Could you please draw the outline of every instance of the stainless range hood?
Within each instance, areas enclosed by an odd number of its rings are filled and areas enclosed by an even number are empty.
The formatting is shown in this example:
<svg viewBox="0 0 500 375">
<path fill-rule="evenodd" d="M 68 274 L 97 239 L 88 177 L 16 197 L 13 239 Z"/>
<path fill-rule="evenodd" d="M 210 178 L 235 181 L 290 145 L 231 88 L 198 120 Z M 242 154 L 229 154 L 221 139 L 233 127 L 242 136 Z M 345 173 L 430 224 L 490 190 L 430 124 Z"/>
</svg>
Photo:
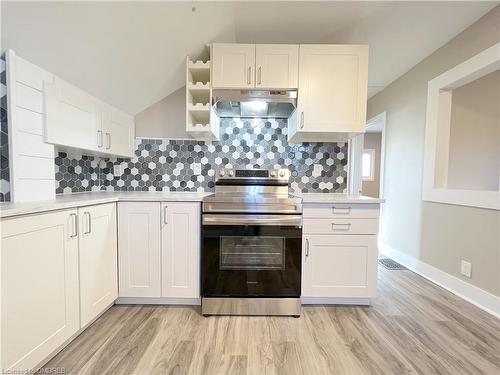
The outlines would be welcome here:
<svg viewBox="0 0 500 375">
<path fill-rule="evenodd" d="M 217 115 L 222 118 L 227 117 L 275 118 L 289 118 L 291 114 L 295 111 L 297 103 L 297 90 L 233 90 L 219 89 L 212 92 L 212 104 Z"/>
</svg>

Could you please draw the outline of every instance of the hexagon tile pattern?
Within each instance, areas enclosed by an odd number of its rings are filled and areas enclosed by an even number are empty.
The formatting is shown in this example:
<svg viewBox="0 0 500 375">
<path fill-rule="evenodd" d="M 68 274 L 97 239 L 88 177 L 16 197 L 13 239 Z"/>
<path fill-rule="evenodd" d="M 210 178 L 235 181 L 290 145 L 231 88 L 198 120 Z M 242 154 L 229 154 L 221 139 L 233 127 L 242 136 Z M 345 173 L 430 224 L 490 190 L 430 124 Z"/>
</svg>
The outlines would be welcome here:
<svg viewBox="0 0 500 375">
<path fill-rule="evenodd" d="M 214 187 L 215 171 L 219 168 L 266 168 L 287 167 L 292 175 L 290 188 L 291 192 L 345 192 L 347 188 L 347 143 L 306 143 L 298 145 L 290 145 L 287 141 L 287 121 L 283 119 L 245 119 L 236 118 L 221 120 L 221 140 L 217 142 L 180 140 L 152 139 L 137 139 L 135 157 L 131 159 L 106 160 L 101 164 L 102 169 L 97 168 L 97 159 L 89 157 L 85 160 L 68 159 L 66 155 L 60 153 L 56 161 L 57 193 L 92 190 L 99 184 L 102 190 L 119 191 L 212 191 Z M 121 164 L 123 173 L 120 177 L 113 177 L 113 168 L 114 164 Z M 201 163 L 201 175 L 194 175 L 194 163 Z M 315 164 L 320 164 L 321 174 L 314 177 L 313 170 Z M 95 180 L 100 176 L 100 183 Z"/>
</svg>

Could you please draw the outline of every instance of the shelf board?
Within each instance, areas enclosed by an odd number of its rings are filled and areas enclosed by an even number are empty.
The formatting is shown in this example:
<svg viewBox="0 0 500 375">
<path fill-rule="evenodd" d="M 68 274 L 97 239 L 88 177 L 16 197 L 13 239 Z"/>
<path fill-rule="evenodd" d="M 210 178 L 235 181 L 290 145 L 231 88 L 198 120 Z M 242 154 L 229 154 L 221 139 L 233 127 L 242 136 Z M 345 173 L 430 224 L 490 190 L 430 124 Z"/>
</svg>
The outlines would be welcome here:
<svg viewBox="0 0 500 375">
<path fill-rule="evenodd" d="M 198 91 L 209 91 L 210 89 L 210 82 L 205 83 L 205 84 L 201 82 L 196 82 L 198 83 L 189 83 L 188 88 L 189 90 Z"/>
<path fill-rule="evenodd" d="M 208 103 L 206 104 L 199 103 L 195 104 L 189 103 L 188 106 L 188 110 L 192 112 L 210 112 L 210 106 Z"/>
<path fill-rule="evenodd" d="M 198 61 L 189 61 L 188 64 L 188 69 L 193 70 L 209 70 L 210 68 L 210 61 L 204 62 L 200 60 L 196 60 Z"/>
</svg>

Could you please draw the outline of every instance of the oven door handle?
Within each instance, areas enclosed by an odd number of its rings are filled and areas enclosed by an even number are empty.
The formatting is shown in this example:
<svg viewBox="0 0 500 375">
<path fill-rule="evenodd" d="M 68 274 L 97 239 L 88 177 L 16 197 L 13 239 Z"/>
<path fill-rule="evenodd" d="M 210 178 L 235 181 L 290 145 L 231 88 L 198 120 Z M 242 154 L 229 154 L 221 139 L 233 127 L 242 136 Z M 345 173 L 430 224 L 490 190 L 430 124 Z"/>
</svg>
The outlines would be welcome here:
<svg viewBox="0 0 500 375">
<path fill-rule="evenodd" d="M 263 225 L 274 226 L 278 225 L 285 226 L 302 226 L 302 215 L 235 215 L 213 214 L 203 214 L 203 225 L 228 225 L 232 226 L 243 225 Z"/>
</svg>

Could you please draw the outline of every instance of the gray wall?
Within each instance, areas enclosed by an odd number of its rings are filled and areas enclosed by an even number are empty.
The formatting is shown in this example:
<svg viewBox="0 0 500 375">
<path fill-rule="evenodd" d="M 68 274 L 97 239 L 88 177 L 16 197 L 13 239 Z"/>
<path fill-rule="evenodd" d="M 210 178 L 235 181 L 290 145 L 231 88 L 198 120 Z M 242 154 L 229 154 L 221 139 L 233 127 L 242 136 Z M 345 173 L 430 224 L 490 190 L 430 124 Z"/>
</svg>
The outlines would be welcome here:
<svg viewBox="0 0 500 375">
<path fill-rule="evenodd" d="M 378 94 L 368 101 L 368 119 L 384 111 L 387 111 L 386 156 L 384 190 L 386 201 L 384 208 L 384 219 L 380 238 L 383 243 L 403 253 L 460 278 L 500 297 L 500 212 L 491 210 L 432 203 L 422 201 L 422 172 L 427 90 L 428 81 L 498 42 L 500 33 L 500 7 L 498 6 L 490 12 L 421 62 Z M 460 275 L 460 259 L 472 261 L 472 279 L 464 278 Z"/>
<path fill-rule="evenodd" d="M 500 143 L 500 69 L 466 85 L 453 90 L 450 127 L 450 142 L 448 176 L 448 187 L 460 189 L 499 191 Z"/>
<path fill-rule="evenodd" d="M 135 116 L 136 128 L 136 137 L 153 138 L 193 139 L 185 132 L 186 122 L 186 92 L 184 86 L 163 99 L 147 108 Z"/>
</svg>

